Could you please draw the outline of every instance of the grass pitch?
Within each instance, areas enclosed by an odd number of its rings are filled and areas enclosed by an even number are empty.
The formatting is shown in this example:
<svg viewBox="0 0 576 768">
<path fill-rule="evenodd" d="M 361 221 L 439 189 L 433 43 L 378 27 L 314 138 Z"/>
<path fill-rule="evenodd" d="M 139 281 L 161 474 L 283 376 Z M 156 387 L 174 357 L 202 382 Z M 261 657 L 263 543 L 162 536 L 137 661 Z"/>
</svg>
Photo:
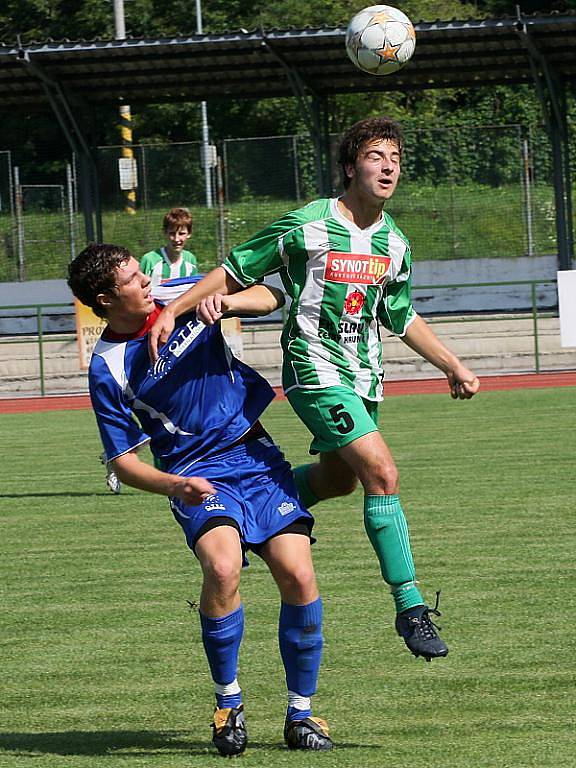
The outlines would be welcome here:
<svg viewBox="0 0 576 768">
<path fill-rule="evenodd" d="M 447 395 L 388 398 L 381 411 L 382 427 L 401 468 L 403 502 L 411 525 L 412 543 L 423 590 L 431 601 L 440 587 L 443 634 L 452 649 L 447 659 L 427 664 L 410 656 L 393 630 L 393 611 L 361 524 L 361 494 L 317 506 L 315 560 L 325 603 L 325 657 L 314 710 L 329 720 L 337 747 L 332 754 L 290 754 L 283 745 L 284 683 L 276 644 L 277 594 L 264 565 L 254 557 L 242 580 L 247 623 L 239 677 L 245 693 L 250 740 L 243 766 L 430 766 L 437 768 L 571 768 L 575 765 L 573 599 L 575 534 L 574 529 L 575 391 L 570 388 L 484 393 L 469 403 L 452 402 Z M 93 415 L 86 411 L 2 416 L 3 484 L 0 502 L 2 571 L 0 766 L 36 765 L 42 768 L 167 767 L 213 766 L 220 763 L 210 744 L 212 689 L 199 636 L 197 614 L 186 605 L 199 597 L 199 569 L 163 499 L 128 489 L 118 498 L 106 491 Z M 285 403 L 272 404 L 265 423 L 295 464 L 307 459 L 307 436 Z"/>
</svg>

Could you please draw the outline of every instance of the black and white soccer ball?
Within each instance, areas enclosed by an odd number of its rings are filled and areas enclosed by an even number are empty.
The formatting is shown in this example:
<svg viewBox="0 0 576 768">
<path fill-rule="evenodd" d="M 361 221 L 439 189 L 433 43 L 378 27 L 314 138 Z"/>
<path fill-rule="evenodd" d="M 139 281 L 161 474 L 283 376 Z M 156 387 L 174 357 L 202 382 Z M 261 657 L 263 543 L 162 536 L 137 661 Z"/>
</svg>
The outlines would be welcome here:
<svg viewBox="0 0 576 768">
<path fill-rule="evenodd" d="M 383 5 L 375 5 L 363 9 L 353 17 L 348 26 L 346 36 L 346 49 L 349 57 L 360 70 L 373 75 L 388 75 L 401 69 L 410 59 L 414 53 L 416 42 L 415 30 L 411 21 L 403 12 L 394 7 Z"/>
</svg>

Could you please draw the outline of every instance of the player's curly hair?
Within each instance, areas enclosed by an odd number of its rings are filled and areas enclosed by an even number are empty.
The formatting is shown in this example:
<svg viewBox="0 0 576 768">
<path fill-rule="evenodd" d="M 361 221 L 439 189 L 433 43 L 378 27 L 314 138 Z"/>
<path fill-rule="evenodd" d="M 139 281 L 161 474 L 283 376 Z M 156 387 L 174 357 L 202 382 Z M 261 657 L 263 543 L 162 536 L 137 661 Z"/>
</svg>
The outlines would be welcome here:
<svg viewBox="0 0 576 768">
<path fill-rule="evenodd" d="M 344 135 L 340 143 L 338 162 L 341 168 L 342 181 L 344 188 L 348 187 L 351 181 L 346 172 L 346 166 L 354 165 L 361 149 L 367 142 L 382 140 L 394 141 L 397 145 L 401 156 L 403 151 L 404 135 L 399 123 L 389 117 L 375 117 L 361 120 L 354 124 Z"/>
<path fill-rule="evenodd" d="M 97 300 L 99 294 L 113 292 L 116 287 L 117 268 L 125 263 L 130 259 L 132 254 L 125 247 L 109 244 L 90 244 L 68 265 L 68 285 L 76 297 L 99 317 L 105 317 L 105 311 Z"/>
<path fill-rule="evenodd" d="M 166 234 L 171 231 L 178 230 L 181 226 L 187 229 L 190 234 L 192 231 L 192 216 L 189 210 L 183 207 L 176 207 L 167 212 L 163 219 L 163 230 Z"/>
</svg>

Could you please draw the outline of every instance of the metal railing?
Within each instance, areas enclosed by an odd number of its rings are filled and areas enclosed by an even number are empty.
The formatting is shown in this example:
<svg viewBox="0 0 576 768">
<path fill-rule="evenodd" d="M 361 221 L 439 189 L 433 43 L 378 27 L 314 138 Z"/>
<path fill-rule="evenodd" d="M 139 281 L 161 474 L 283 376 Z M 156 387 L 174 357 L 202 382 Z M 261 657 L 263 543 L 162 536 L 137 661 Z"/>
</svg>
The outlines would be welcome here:
<svg viewBox="0 0 576 768">
<path fill-rule="evenodd" d="M 40 392 L 41 396 L 46 396 L 45 365 L 45 343 L 55 342 L 76 341 L 76 335 L 56 334 L 52 337 L 46 336 L 43 330 L 43 320 L 46 309 L 67 307 L 73 310 L 73 303 L 55 303 L 0 306 L 0 312 L 20 310 L 34 310 L 36 319 L 36 332 L 31 339 L 31 333 L 24 338 L 4 338 L 0 336 L 0 345 L 9 344 L 36 344 L 39 366 Z M 540 357 L 539 320 L 546 317 L 556 317 L 556 312 L 538 309 L 537 285 L 551 285 L 556 283 L 556 279 L 543 279 L 541 280 L 532 280 L 426 285 L 413 286 L 413 290 L 470 289 L 485 287 L 520 286 L 530 286 L 531 304 L 532 332 L 534 343 L 534 368 L 536 373 L 541 372 Z M 493 315 L 467 315 L 455 317 L 431 317 L 427 320 L 432 324 L 441 323 L 483 322 L 492 320 L 497 321 L 502 320 L 504 314 L 494 312 Z M 265 330 L 267 326 L 263 324 L 261 329 Z M 523 313 L 515 312 L 516 316 Z"/>
<path fill-rule="evenodd" d="M 534 343 L 534 358 L 535 372 L 540 374 L 540 352 L 538 318 L 555 317 L 557 313 L 548 311 L 538 312 L 538 302 L 536 286 L 541 285 L 556 285 L 556 279 L 529 280 L 449 284 L 427 285 L 414 285 L 412 290 L 432 290 L 485 287 L 530 286 L 531 300 L 531 309 Z M 440 318 L 428 320 L 432 323 L 450 323 L 473 322 L 486 321 L 490 316 L 461 316 L 457 318 Z M 493 320 L 501 319 L 501 314 Z"/>
<path fill-rule="evenodd" d="M 44 343 L 54 342 L 71 341 L 76 340 L 76 336 L 64 335 L 58 334 L 57 338 L 44 338 L 43 327 L 43 310 L 49 308 L 62 308 L 67 307 L 73 309 L 74 306 L 72 302 L 66 302 L 64 303 L 55 303 L 20 305 L 6 305 L 0 307 L 0 311 L 35 310 L 36 324 L 36 329 L 35 338 L 16 338 L 12 337 L 8 339 L 0 337 L 0 344 L 23 344 L 30 343 L 37 344 L 39 368 L 40 390 L 41 397 L 46 395 L 45 374 Z"/>
</svg>

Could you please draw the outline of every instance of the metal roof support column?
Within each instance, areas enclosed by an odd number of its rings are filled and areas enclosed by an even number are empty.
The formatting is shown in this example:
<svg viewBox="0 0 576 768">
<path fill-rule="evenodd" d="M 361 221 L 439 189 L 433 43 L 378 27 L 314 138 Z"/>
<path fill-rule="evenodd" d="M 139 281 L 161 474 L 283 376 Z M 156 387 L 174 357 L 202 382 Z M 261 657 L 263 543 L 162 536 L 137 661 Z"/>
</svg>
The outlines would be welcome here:
<svg viewBox="0 0 576 768">
<path fill-rule="evenodd" d="M 556 87 L 556 94 L 562 107 L 559 115 L 550 121 L 550 131 L 553 154 L 553 164 L 556 210 L 556 219 L 558 234 L 558 245 L 559 267 L 562 270 L 572 269 L 572 261 L 574 257 L 573 246 L 572 205 L 570 163 L 568 133 L 566 111 L 565 82 L 559 81 Z M 553 110 L 554 116 L 557 110 Z"/>
<path fill-rule="evenodd" d="M 566 168 L 568 163 L 566 156 L 568 151 L 565 145 L 561 123 L 553 117 L 547 127 L 552 146 L 554 187 L 555 197 L 557 240 L 559 269 L 571 269 L 572 257 L 569 250 L 570 239 L 569 232 L 569 222 L 571 218 L 571 212 L 569 208 L 568 192 L 565 175 Z"/>
<path fill-rule="evenodd" d="M 96 105 L 91 105 L 86 107 L 87 112 L 89 108 L 89 142 L 85 142 L 86 148 L 85 160 L 87 164 L 86 177 L 91 182 L 88 190 L 89 198 L 92 204 L 91 209 L 94 213 L 96 232 L 95 242 L 100 243 L 104 242 L 103 231 L 101 198 L 100 189 L 99 155 L 96 149 L 91 149 L 97 145 L 96 139 L 99 120 Z"/>
<path fill-rule="evenodd" d="M 562 129 L 561 134 L 563 138 L 563 160 L 564 166 L 563 173 L 565 184 L 566 219 L 567 251 L 568 269 L 572 268 L 572 262 L 574 259 L 574 239 L 573 216 L 572 191 L 572 181 L 570 151 L 569 132 L 567 117 L 567 110 L 566 87 L 565 80 L 562 81 L 561 100 Z"/>
<path fill-rule="evenodd" d="M 315 117 L 317 144 L 317 155 L 319 159 L 319 192 L 321 196 L 326 197 L 331 196 L 332 190 L 331 153 L 330 148 L 329 119 L 329 111 L 326 97 L 314 95 L 313 100 L 313 110 Z"/>
<path fill-rule="evenodd" d="M 291 67 L 273 46 L 262 30 L 262 43 L 284 69 L 293 92 L 300 106 L 315 148 L 315 158 L 317 185 L 320 196 L 327 196 L 331 193 L 330 172 L 330 159 L 329 136 L 327 128 L 328 122 L 328 115 L 326 99 L 319 96 L 311 86 L 303 81 L 299 73 Z"/>
<path fill-rule="evenodd" d="M 527 23 L 522 18 L 518 7 L 518 16 L 517 31 L 529 54 L 530 64 L 538 98 L 542 108 L 546 129 L 551 142 L 552 148 L 558 258 L 559 269 L 564 270 L 572 269 L 572 261 L 574 257 L 574 240 L 573 235 L 570 160 L 566 106 L 565 84 L 563 80 L 557 77 L 549 63 L 536 46 L 529 33 Z"/>
<path fill-rule="evenodd" d="M 33 76 L 39 79 L 52 109 L 65 136 L 72 150 L 78 156 L 80 169 L 79 178 L 79 196 L 85 224 L 86 237 L 88 241 L 95 241 L 95 235 L 93 218 L 94 214 L 94 201 L 97 197 L 97 175 L 93 158 L 64 93 L 60 85 L 47 76 L 36 63 L 32 61 L 29 51 L 20 46 L 17 57 Z M 101 240 L 101 222 L 99 222 L 98 230 Z"/>
</svg>

